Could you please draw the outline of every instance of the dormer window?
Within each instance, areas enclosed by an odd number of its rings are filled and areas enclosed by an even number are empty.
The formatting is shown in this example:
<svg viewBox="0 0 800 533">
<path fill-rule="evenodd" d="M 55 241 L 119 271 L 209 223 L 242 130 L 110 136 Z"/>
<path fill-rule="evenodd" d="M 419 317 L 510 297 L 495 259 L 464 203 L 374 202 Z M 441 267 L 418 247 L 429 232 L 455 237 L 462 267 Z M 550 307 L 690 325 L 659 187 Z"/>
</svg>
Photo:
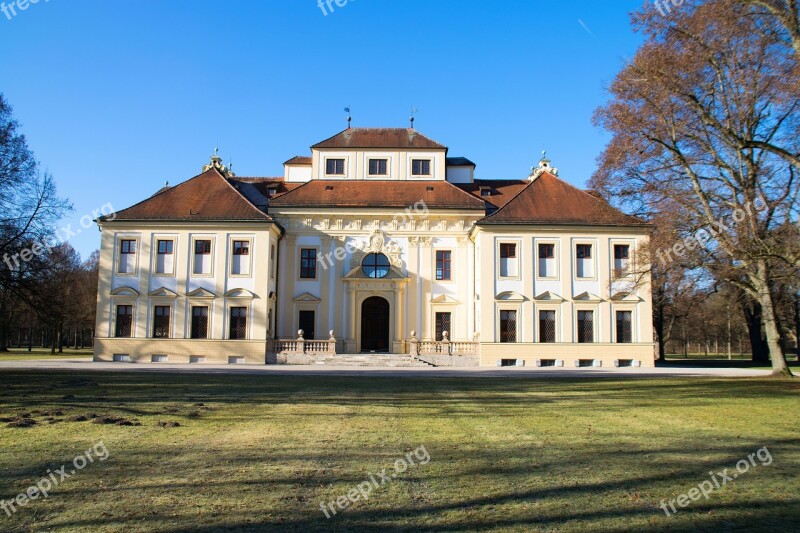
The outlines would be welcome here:
<svg viewBox="0 0 800 533">
<path fill-rule="evenodd" d="M 428 159 L 413 159 L 412 162 L 412 176 L 431 176 L 431 161 Z"/>
<path fill-rule="evenodd" d="M 277 194 L 277 187 L 269 187 L 267 190 L 267 194 L 271 197 Z"/>
<path fill-rule="evenodd" d="M 326 159 L 326 175 L 344 175 L 344 169 L 345 159 Z"/>
<path fill-rule="evenodd" d="M 388 166 L 388 159 L 369 159 L 369 176 L 385 176 L 389 173 L 387 172 Z"/>
<path fill-rule="evenodd" d="M 480 196 L 483 197 L 491 197 L 492 195 L 492 191 L 491 187 L 480 187 Z"/>
</svg>

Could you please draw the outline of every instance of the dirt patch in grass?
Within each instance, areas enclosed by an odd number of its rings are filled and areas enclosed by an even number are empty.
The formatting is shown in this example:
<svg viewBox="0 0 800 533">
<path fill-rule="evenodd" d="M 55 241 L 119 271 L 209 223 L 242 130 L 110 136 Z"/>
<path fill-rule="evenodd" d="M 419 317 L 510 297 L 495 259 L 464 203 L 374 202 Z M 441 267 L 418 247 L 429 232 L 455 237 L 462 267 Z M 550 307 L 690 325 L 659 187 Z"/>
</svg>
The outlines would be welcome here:
<svg viewBox="0 0 800 533">
<path fill-rule="evenodd" d="M 30 418 L 19 418 L 7 424 L 6 428 L 29 428 L 34 426 L 38 423 L 34 419 Z"/>
</svg>

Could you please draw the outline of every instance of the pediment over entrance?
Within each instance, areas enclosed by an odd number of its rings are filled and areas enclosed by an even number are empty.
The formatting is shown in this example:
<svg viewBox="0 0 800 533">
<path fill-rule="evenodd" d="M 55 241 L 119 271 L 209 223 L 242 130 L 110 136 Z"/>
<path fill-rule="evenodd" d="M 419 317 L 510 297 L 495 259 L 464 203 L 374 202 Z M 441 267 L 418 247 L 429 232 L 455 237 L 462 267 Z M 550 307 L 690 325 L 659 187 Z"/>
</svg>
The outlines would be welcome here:
<svg viewBox="0 0 800 533">
<path fill-rule="evenodd" d="M 116 296 L 126 296 L 137 297 L 141 294 L 138 291 L 130 287 L 120 287 L 113 290 L 109 294 Z"/>
<path fill-rule="evenodd" d="M 462 303 L 451 296 L 443 294 L 439 296 L 432 299 L 430 303 L 437 304 L 451 304 L 453 305 Z"/>
<path fill-rule="evenodd" d="M 603 302 L 604 300 L 598 296 L 589 292 L 585 292 L 578 295 L 573 298 L 574 301 Z"/>
<path fill-rule="evenodd" d="M 359 279 L 375 281 L 392 280 L 407 280 L 408 278 L 394 266 L 390 266 L 388 275 L 382 278 L 373 278 L 366 275 L 360 266 L 355 267 L 349 273 L 344 276 L 344 280 Z"/>
<path fill-rule="evenodd" d="M 216 296 L 214 293 L 203 288 L 199 288 L 187 293 L 187 296 L 191 298 L 215 298 Z"/>
<path fill-rule="evenodd" d="M 502 301 L 517 301 L 521 302 L 523 301 L 527 301 L 527 298 L 521 294 L 514 291 L 507 291 L 500 293 L 495 296 L 495 300 Z"/>
<path fill-rule="evenodd" d="M 152 297 L 162 297 L 177 298 L 178 294 L 164 287 L 155 290 L 147 294 Z"/>
<path fill-rule="evenodd" d="M 561 296 L 555 293 L 548 291 L 542 293 L 534 298 L 535 301 L 544 301 L 560 303 L 566 301 Z"/>
<path fill-rule="evenodd" d="M 293 301 L 297 303 L 316 303 L 321 301 L 321 298 L 316 297 L 309 293 L 305 293 L 301 295 L 294 298 Z"/>
</svg>

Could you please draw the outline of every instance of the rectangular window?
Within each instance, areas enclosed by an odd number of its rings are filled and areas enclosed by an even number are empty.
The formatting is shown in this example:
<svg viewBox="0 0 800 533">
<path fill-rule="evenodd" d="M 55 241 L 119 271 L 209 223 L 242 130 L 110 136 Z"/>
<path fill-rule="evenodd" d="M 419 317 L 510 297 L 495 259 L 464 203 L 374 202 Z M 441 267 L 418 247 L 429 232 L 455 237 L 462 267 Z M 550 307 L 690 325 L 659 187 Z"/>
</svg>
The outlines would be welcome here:
<svg viewBox="0 0 800 533">
<path fill-rule="evenodd" d="M 615 277 L 620 277 L 624 276 L 628 273 L 630 262 L 630 245 L 624 244 L 614 244 L 614 273 Z"/>
<path fill-rule="evenodd" d="M 369 159 L 369 176 L 383 176 L 387 175 L 388 161 L 387 159 Z"/>
<path fill-rule="evenodd" d="M 276 248 L 273 243 L 270 247 L 270 278 L 275 280 L 276 260 Z"/>
<path fill-rule="evenodd" d="M 212 260 L 211 252 L 212 244 L 212 240 L 196 240 L 194 248 L 194 260 L 193 273 L 195 274 L 204 275 L 211 274 Z"/>
<path fill-rule="evenodd" d="M 344 175 L 344 169 L 345 159 L 326 159 L 326 175 Z"/>
<path fill-rule="evenodd" d="M 443 341 L 443 332 L 447 331 L 450 335 L 452 333 L 451 326 L 451 313 L 448 312 L 444 313 L 437 312 L 435 315 L 435 325 L 436 333 L 435 331 L 436 338 L 435 336 L 436 341 Z"/>
<path fill-rule="evenodd" d="M 136 254 L 136 240 L 122 240 L 120 244 L 120 254 Z"/>
<path fill-rule="evenodd" d="M 556 311 L 552 310 L 541 310 L 539 313 L 539 342 L 544 343 L 556 343 Z"/>
<path fill-rule="evenodd" d="M 206 306 L 192 306 L 191 331 L 191 339 L 208 339 L 208 324 L 209 308 Z"/>
<path fill-rule="evenodd" d="M 229 338 L 235 340 L 247 339 L 247 307 L 231 307 L 230 312 L 230 333 Z"/>
<path fill-rule="evenodd" d="M 580 278 L 588 278 L 593 277 L 593 269 L 592 248 L 592 244 L 576 244 L 576 276 Z"/>
<path fill-rule="evenodd" d="M 538 246 L 539 277 L 556 277 L 557 275 L 556 269 L 555 244 L 551 243 L 540 243 Z"/>
<path fill-rule="evenodd" d="M 516 243 L 500 243 L 500 277 L 516 277 L 518 272 L 517 265 L 517 254 Z"/>
<path fill-rule="evenodd" d="M 174 241 L 170 240 L 158 240 L 158 255 L 172 255 L 173 253 Z"/>
<path fill-rule="evenodd" d="M 157 243 L 156 274 L 169 274 L 173 273 L 174 261 L 174 241 L 170 240 L 158 240 Z"/>
<path fill-rule="evenodd" d="M 234 240 L 232 244 L 233 252 L 231 270 L 232 275 L 249 275 L 250 271 L 250 241 L 242 240 Z"/>
<path fill-rule="evenodd" d="M 579 343 L 590 343 L 594 342 L 594 311 L 578 311 L 577 316 L 577 339 Z"/>
<path fill-rule="evenodd" d="M 427 176 L 431 175 L 431 161 L 429 160 L 414 159 L 412 162 L 412 176 Z"/>
<path fill-rule="evenodd" d="M 153 329 L 153 338 L 169 338 L 170 334 L 170 306 L 154 306 Z"/>
<path fill-rule="evenodd" d="M 118 305 L 116 308 L 115 337 L 132 337 L 132 319 L 133 305 Z"/>
<path fill-rule="evenodd" d="M 123 274 L 134 274 L 136 271 L 136 250 L 137 240 L 123 239 L 120 243 L 118 263 L 118 273 Z"/>
<path fill-rule="evenodd" d="M 617 343 L 632 343 L 632 311 L 616 311 L 616 339 Z"/>
<path fill-rule="evenodd" d="M 500 313 L 500 343 L 512 343 L 517 342 L 517 312 L 512 310 L 502 310 Z"/>
<path fill-rule="evenodd" d="M 480 190 L 480 196 L 483 197 L 491 197 L 492 195 L 492 189 L 488 187 L 481 187 Z"/>
<path fill-rule="evenodd" d="M 440 250 L 436 252 L 436 280 L 451 280 L 451 251 Z"/>
<path fill-rule="evenodd" d="M 315 340 L 315 312 L 308 310 L 299 311 L 298 319 L 299 329 L 304 331 L 303 336 L 305 340 Z"/>
<path fill-rule="evenodd" d="M 300 279 L 316 279 L 316 257 L 317 253 L 316 249 L 302 249 L 301 252 Z"/>
</svg>

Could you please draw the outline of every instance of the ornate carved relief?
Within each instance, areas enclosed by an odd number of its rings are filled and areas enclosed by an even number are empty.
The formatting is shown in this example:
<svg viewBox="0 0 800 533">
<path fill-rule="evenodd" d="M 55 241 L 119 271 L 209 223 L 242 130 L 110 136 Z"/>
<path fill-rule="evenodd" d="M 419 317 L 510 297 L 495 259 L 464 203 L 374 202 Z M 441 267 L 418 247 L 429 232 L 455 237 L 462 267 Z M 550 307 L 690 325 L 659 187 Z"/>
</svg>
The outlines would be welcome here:
<svg viewBox="0 0 800 533">
<path fill-rule="evenodd" d="M 395 241 L 386 242 L 385 234 L 378 229 L 373 231 L 372 235 L 370 236 L 368 245 L 363 248 L 356 248 L 353 253 L 350 264 L 351 269 L 356 268 L 360 266 L 365 256 L 372 253 L 382 253 L 387 256 L 392 266 L 396 268 L 402 268 L 402 262 L 401 258 L 402 250 L 399 244 Z"/>
</svg>

